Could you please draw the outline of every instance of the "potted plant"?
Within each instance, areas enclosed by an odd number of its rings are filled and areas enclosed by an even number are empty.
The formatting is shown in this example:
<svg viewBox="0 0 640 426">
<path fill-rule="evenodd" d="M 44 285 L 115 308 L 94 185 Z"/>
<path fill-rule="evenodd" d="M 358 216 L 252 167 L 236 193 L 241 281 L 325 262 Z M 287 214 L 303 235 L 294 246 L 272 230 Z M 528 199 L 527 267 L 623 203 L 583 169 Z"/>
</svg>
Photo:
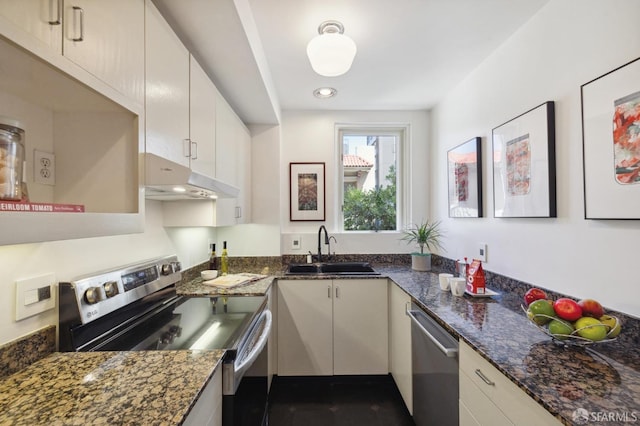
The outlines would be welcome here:
<svg viewBox="0 0 640 426">
<path fill-rule="evenodd" d="M 420 253 L 416 252 L 412 253 L 412 269 L 419 271 L 431 271 L 431 250 L 437 248 L 443 249 L 439 239 L 443 236 L 440 230 L 441 221 L 431 222 L 427 220 L 418 225 L 417 224 L 404 230 L 402 240 L 407 241 L 407 244 L 416 243 L 420 248 Z M 428 251 L 425 253 L 425 246 Z"/>
</svg>

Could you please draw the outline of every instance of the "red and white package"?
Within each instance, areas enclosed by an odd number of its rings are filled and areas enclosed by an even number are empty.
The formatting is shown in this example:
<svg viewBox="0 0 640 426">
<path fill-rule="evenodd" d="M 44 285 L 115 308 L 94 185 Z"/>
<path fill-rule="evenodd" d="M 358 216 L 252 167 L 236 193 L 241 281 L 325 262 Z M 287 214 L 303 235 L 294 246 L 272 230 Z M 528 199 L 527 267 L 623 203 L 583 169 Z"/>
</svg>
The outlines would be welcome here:
<svg viewBox="0 0 640 426">
<path fill-rule="evenodd" d="M 469 293 L 476 294 L 486 294 L 485 275 L 482 266 L 482 262 L 477 259 L 473 259 L 472 263 L 468 265 L 467 281 L 466 285 L 466 289 Z"/>
</svg>

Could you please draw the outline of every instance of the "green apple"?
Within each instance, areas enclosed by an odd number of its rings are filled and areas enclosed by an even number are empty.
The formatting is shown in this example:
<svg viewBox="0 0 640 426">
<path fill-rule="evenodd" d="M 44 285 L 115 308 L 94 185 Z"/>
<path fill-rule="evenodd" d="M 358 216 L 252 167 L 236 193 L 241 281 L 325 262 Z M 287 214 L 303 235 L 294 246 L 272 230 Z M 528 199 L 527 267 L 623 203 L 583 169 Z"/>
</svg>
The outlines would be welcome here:
<svg viewBox="0 0 640 426">
<path fill-rule="evenodd" d="M 621 330 L 621 326 L 620 321 L 616 317 L 609 315 L 602 315 L 599 319 L 602 323 L 606 325 L 608 332 L 606 336 L 608 338 L 615 338 L 620 334 Z"/>
<path fill-rule="evenodd" d="M 549 300 L 543 299 L 539 299 L 532 302 L 529 306 L 527 310 L 527 315 L 529 319 L 535 322 L 540 325 L 543 325 L 551 321 L 556 316 L 554 311 L 552 302 Z"/>
<path fill-rule="evenodd" d="M 549 333 L 553 335 L 555 338 L 563 340 L 570 336 L 574 329 L 570 323 L 560 319 L 554 319 L 548 324 L 548 329 Z"/>
<path fill-rule="evenodd" d="M 582 337 L 594 341 L 599 341 L 604 339 L 607 335 L 608 329 L 606 325 L 601 322 L 597 319 L 592 317 L 580 317 L 574 324 L 577 334 Z"/>
</svg>

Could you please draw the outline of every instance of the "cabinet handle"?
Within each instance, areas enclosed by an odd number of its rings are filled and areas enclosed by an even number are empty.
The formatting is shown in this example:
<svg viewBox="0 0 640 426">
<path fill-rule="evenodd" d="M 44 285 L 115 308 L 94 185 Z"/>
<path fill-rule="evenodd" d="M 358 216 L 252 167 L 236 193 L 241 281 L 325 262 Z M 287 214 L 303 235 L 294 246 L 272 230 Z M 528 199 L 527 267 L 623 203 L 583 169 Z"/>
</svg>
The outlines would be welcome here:
<svg viewBox="0 0 640 426">
<path fill-rule="evenodd" d="M 490 386 L 494 386 L 496 384 L 488 378 L 482 373 L 480 369 L 476 369 L 475 372 L 475 374 L 481 378 L 486 384 Z"/>
<path fill-rule="evenodd" d="M 328 298 L 331 298 L 331 286 L 327 286 L 328 294 Z"/>
<path fill-rule="evenodd" d="M 336 298 L 339 298 L 339 288 L 337 285 L 335 289 Z"/>
<path fill-rule="evenodd" d="M 197 142 L 191 141 L 191 146 L 196 148 L 195 149 L 195 150 L 192 150 L 191 158 L 194 160 L 196 160 L 198 157 L 198 146 Z M 193 152 L 195 151 L 195 155 L 193 155 Z"/>
<path fill-rule="evenodd" d="M 235 218 L 240 218 L 242 217 L 241 210 L 241 206 L 236 206 L 235 209 Z"/>
<path fill-rule="evenodd" d="M 74 14 L 74 18 L 77 13 L 79 13 L 79 18 L 80 36 L 76 38 L 72 38 L 72 41 L 79 42 L 83 41 L 84 33 L 84 12 L 82 8 L 78 6 L 74 6 L 72 7 Z"/>
<path fill-rule="evenodd" d="M 50 20 L 47 22 L 51 25 L 60 25 L 61 23 L 61 0 L 49 0 Z M 54 9 L 56 14 L 56 19 L 53 19 L 53 13 Z M 55 2 L 55 7 L 54 5 Z"/>
<path fill-rule="evenodd" d="M 185 139 L 183 139 L 183 155 L 188 158 L 191 157 L 191 151 L 190 153 L 191 144 L 191 140 L 187 138 Z"/>
<path fill-rule="evenodd" d="M 411 301 L 409 301 L 405 303 L 405 314 L 408 316 L 410 316 L 411 305 Z"/>
</svg>

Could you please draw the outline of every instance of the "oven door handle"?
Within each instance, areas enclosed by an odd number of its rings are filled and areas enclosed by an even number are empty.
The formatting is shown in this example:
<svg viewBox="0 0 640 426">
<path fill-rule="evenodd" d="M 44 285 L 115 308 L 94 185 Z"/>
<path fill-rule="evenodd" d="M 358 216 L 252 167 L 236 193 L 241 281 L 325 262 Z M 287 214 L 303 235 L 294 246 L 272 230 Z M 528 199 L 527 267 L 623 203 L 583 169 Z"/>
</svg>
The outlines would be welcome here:
<svg viewBox="0 0 640 426">
<path fill-rule="evenodd" d="M 247 368 L 251 366 L 266 344 L 269 336 L 272 324 L 272 315 L 270 310 L 265 310 L 260 316 L 260 320 L 256 322 L 256 325 L 260 323 L 264 316 L 265 325 L 261 335 L 252 349 L 249 355 L 246 356 L 239 365 L 234 365 L 235 374 L 242 375 Z"/>
</svg>

